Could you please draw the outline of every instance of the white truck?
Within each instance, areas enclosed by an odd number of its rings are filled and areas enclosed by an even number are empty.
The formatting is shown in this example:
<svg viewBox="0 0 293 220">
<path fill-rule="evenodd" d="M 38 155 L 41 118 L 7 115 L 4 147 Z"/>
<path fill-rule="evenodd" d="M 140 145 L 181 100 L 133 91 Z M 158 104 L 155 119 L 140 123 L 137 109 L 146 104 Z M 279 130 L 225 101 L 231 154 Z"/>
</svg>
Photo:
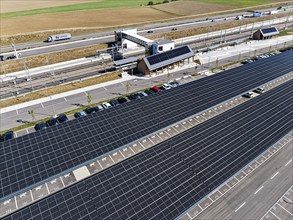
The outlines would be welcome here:
<svg viewBox="0 0 293 220">
<path fill-rule="evenodd" d="M 278 13 L 280 11 L 276 10 L 271 10 L 270 12 L 269 10 L 269 15 L 273 15 Z"/>
<path fill-rule="evenodd" d="M 48 37 L 47 41 L 50 42 L 62 40 L 66 40 L 71 38 L 71 34 L 69 33 L 63 33 L 65 34 L 52 35 Z"/>
</svg>

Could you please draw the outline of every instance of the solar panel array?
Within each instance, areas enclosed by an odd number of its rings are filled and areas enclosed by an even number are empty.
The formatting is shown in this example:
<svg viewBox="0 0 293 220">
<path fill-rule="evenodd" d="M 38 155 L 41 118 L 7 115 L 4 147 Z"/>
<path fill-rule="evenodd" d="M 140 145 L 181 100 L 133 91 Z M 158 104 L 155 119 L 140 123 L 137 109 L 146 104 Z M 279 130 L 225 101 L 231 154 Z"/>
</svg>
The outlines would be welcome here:
<svg viewBox="0 0 293 220">
<path fill-rule="evenodd" d="M 286 134 L 292 130 L 291 124 L 293 119 L 292 110 L 293 105 L 290 93 L 293 84 L 292 80 L 224 113 L 154 147 L 147 150 L 143 153 L 137 155 L 70 187 L 6 217 L 5 220 L 28 219 L 131 219 L 173 219 L 189 208 L 239 170 Z"/>
<path fill-rule="evenodd" d="M 169 60 L 191 52 L 190 48 L 187 46 L 183 46 L 181 47 L 175 48 L 171 50 L 165 52 L 150 56 L 146 58 L 149 62 L 152 65 Z"/>
<path fill-rule="evenodd" d="M 104 111 L 38 132 L 17 138 L 0 144 L 2 154 L 0 162 L 0 171 L 1 179 L 0 181 L 1 197 L 3 197 L 65 171 L 104 154 L 116 148 L 120 147 L 179 121 L 246 91 L 287 73 L 293 70 L 291 62 L 293 52 L 286 52 L 274 57 L 211 76 L 206 78 L 189 83 L 168 91 L 162 92 Z"/>
<path fill-rule="evenodd" d="M 274 33 L 279 31 L 275 28 L 277 27 L 273 27 L 269 28 L 263 28 L 260 30 L 264 33 L 262 34 Z"/>
</svg>

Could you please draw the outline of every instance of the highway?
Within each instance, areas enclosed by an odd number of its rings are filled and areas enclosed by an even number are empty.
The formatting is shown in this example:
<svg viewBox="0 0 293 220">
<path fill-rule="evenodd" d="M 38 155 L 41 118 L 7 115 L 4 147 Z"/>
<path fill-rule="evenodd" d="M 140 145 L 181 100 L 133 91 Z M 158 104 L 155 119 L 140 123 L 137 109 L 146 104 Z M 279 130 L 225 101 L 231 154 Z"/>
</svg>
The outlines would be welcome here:
<svg viewBox="0 0 293 220">
<path fill-rule="evenodd" d="M 226 193 L 220 198 L 201 213 L 195 219 L 201 220 L 208 219 L 212 220 L 221 219 L 232 219 L 236 220 L 245 219 L 261 219 L 270 208 L 287 190 L 293 183 L 292 163 L 293 151 L 293 140 L 286 144 L 283 148 L 255 170 L 255 171 Z M 289 210 L 293 210 L 292 204 Z M 289 213 L 286 217 L 290 218 Z"/>
<path fill-rule="evenodd" d="M 28 49 L 24 49 L 30 47 L 26 45 L 16 46 L 16 48 L 22 53 L 21 57 L 35 56 L 37 55 L 50 53 L 60 51 L 76 48 L 94 45 L 96 44 L 109 43 L 114 42 L 113 32 L 105 32 L 107 33 L 102 33 L 78 37 L 85 40 L 80 40 L 69 42 L 47 43 L 36 43 L 33 45 L 38 47 Z M 234 14 L 229 15 L 225 16 L 221 15 L 214 18 L 211 17 L 210 20 L 205 20 L 205 18 L 195 19 L 191 20 L 170 22 L 163 24 L 158 25 L 160 26 L 153 25 L 149 25 L 147 29 L 138 28 L 138 34 L 146 37 L 150 35 L 163 33 L 170 32 L 173 27 L 175 27 L 179 30 L 182 30 L 197 27 L 210 26 L 210 24 L 221 23 L 228 23 L 235 20 L 235 16 L 240 13 Z M 12 54 L 11 52 L 5 52 L 7 51 L 11 51 L 12 48 L 6 47 L 1 49 L 1 53 L 6 57 Z M 146 33 L 151 29 L 154 33 Z M 288 11 L 283 11 L 279 13 L 285 13 Z M 215 20 L 215 22 L 211 22 L 211 19 Z M 240 20 L 238 24 L 241 24 L 242 20 Z M 86 40 L 85 38 L 92 36 Z M 95 35 L 95 38 L 91 37 Z M 274 18 L 274 16 L 271 17 Z"/>
</svg>

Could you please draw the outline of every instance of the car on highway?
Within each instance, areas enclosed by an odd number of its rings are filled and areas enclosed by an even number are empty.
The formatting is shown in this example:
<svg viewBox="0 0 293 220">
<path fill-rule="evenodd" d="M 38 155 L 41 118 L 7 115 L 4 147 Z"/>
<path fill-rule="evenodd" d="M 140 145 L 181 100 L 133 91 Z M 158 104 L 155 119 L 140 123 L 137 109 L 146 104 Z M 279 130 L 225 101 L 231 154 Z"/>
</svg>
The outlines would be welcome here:
<svg viewBox="0 0 293 220">
<path fill-rule="evenodd" d="M 54 125 L 58 125 L 59 124 L 57 118 L 52 118 L 46 121 L 47 127 L 54 126 Z"/>
<path fill-rule="evenodd" d="M 113 106 L 109 103 L 107 102 L 103 102 L 105 103 L 102 103 L 102 105 L 104 109 L 108 109 L 112 107 Z"/>
<path fill-rule="evenodd" d="M 257 88 L 252 91 L 259 94 L 262 94 L 264 92 L 264 88 L 260 87 Z"/>
<path fill-rule="evenodd" d="M 0 136 L 0 142 L 1 142 L 12 139 L 15 137 L 14 132 L 11 130 L 8 131 L 4 133 L 4 134 Z"/>
<path fill-rule="evenodd" d="M 155 31 L 150 30 L 148 31 L 146 32 L 148 33 L 153 33 Z"/>
<path fill-rule="evenodd" d="M 248 92 L 244 94 L 243 93 L 242 97 L 249 98 L 250 98 L 254 95 L 253 94 L 252 92 Z"/>
<path fill-rule="evenodd" d="M 127 99 L 123 97 L 120 97 L 116 100 L 121 104 L 122 104 L 128 101 L 127 100 Z"/>
<path fill-rule="evenodd" d="M 151 89 L 155 92 L 158 92 L 162 90 L 158 87 L 156 85 L 155 87 L 154 85 Z"/>
<path fill-rule="evenodd" d="M 171 86 L 166 83 L 165 82 L 162 86 L 162 87 L 164 90 L 168 90 L 172 88 Z"/>
<path fill-rule="evenodd" d="M 144 92 L 141 91 L 137 93 L 140 97 L 144 97 L 148 96 L 148 94 Z"/>
<path fill-rule="evenodd" d="M 147 89 L 149 90 L 145 90 L 144 92 L 149 95 L 156 93 L 151 89 Z"/>
<path fill-rule="evenodd" d="M 213 20 L 212 18 L 211 22 L 215 22 L 214 18 Z"/>
<path fill-rule="evenodd" d="M 115 99 L 112 100 L 108 102 L 113 106 L 116 106 L 121 104 Z"/>
<path fill-rule="evenodd" d="M 84 111 L 83 110 L 76 112 L 74 115 L 75 118 L 79 118 L 84 117 L 88 114 Z"/>
<path fill-rule="evenodd" d="M 60 114 L 57 118 L 57 120 L 60 124 L 65 122 L 69 121 L 68 117 L 64 114 Z"/>
<path fill-rule="evenodd" d="M 90 114 L 95 112 L 99 110 L 95 108 L 97 107 L 89 107 L 84 110 L 86 113 L 86 114 Z"/>
<path fill-rule="evenodd" d="M 172 28 L 172 32 L 173 31 L 177 30 L 177 28 Z"/>
<path fill-rule="evenodd" d="M 47 128 L 47 124 L 44 122 L 40 122 L 36 124 L 34 128 L 35 128 L 36 131 L 43 130 Z"/>
</svg>

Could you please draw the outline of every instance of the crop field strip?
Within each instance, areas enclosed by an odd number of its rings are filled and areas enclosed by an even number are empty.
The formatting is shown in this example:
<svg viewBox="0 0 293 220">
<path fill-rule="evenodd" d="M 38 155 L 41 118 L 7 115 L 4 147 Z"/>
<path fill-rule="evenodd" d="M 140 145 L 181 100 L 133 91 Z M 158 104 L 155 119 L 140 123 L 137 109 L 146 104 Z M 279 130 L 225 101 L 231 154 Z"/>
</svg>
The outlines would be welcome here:
<svg viewBox="0 0 293 220">
<path fill-rule="evenodd" d="M 178 122 L 174 125 L 168 127 L 158 131 L 134 142 L 129 143 L 127 147 L 118 148 L 113 151 L 103 155 L 96 160 L 88 162 L 81 167 L 68 173 L 53 177 L 45 183 L 43 183 L 33 187 L 29 190 L 20 192 L 20 193 L 12 197 L 6 199 L 0 203 L 0 218 L 10 214 L 43 198 L 51 195 L 71 185 L 76 183 L 76 182 L 95 174 L 135 155 L 160 143 L 181 133 L 226 111 L 249 100 L 249 99 L 238 97 L 226 101 L 197 114 Z M 291 74 L 287 74 L 267 83 L 261 86 L 267 91 L 268 91 L 291 79 Z M 80 175 L 80 171 L 82 171 L 82 178 Z"/>
<path fill-rule="evenodd" d="M 129 103 L 125 105 L 79 119 L 54 128 L 49 128 L 43 132 L 38 132 L 24 136 L 8 142 L 1 143 L 3 158 L 0 163 L 3 168 L 0 173 L 4 178 L 1 179 L 1 197 L 5 196 L 22 189 L 47 178 L 79 165 L 84 162 L 88 161 L 147 135 L 196 113 L 215 105 L 221 102 L 287 73 L 292 70 L 290 55 L 293 53 L 283 53 L 278 56 L 252 64 L 258 65 L 248 65 L 184 85 L 170 91 L 162 92 L 146 98 Z M 267 68 L 270 72 L 266 73 Z"/>
<path fill-rule="evenodd" d="M 291 80 L 255 98 L 195 127 L 148 150 L 116 165 L 51 196 L 21 210 L 4 219 L 41 219 L 49 216 L 53 219 L 71 219 L 97 217 L 104 219 L 173 219 L 187 209 L 276 142 L 291 130 L 292 118 L 292 100 L 290 93 L 293 82 Z M 217 150 L 218 154 L 212 153 Z M 195 165 L 201 168 L 196 169 Z"/>
</svg>

